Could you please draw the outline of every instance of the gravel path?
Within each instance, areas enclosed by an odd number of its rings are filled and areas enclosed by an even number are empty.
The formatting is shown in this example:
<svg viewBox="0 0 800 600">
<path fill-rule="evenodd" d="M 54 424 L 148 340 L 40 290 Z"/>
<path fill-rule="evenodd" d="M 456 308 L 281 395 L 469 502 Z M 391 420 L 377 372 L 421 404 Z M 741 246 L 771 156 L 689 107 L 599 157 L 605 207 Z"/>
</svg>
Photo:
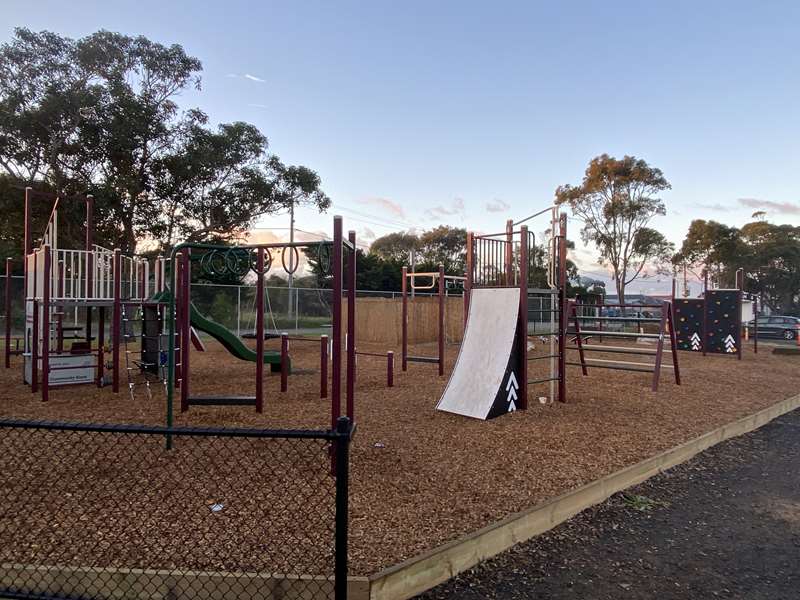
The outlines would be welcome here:
<svg viewBox="0 0 800 600">
<path fill-rule="evenodd" d="M 584 512 L 551 531 L 500 556 L 420 597 L 428 599 L 528 598 L 659 599 L 713 598 L 800 599 L 800 409 L 750 434 L 720 444 L 688 462 Z"/>
</svg>

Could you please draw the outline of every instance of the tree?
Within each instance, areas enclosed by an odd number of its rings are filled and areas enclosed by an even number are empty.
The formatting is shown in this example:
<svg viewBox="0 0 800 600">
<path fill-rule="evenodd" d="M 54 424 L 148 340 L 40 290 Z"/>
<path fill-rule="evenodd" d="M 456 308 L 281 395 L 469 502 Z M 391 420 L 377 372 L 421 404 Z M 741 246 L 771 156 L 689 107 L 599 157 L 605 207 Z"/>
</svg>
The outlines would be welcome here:
<svg viewBox="0 0 800 600">
<path fill-rule="evenodd" d="M 370 246 L 370 252 L 385 260 L 391 261 L 401 265 L 407 265 L 410 261 L 410 253 L 413 251 L 418 251 L 420 247 L 420 242 L 419 238 L 416 234 L 408 232 L 394 232 L 376 239 Z"/>
<path fill-rule="evenodd" d="M 685 266 L 696 270 L 705 269 L 713 281 L 719 285 L 724 281 L 733 280 L 733 274 L 741 257 L 746 251 L 738 229 L 714 221 L 698 220 L 693 220 L 690 226 L 681 248 L 673 257 L 672 261 L 675 266 Z"/>
<path fill-rule="evenodd" d="M 186 54 L 180 45 L 165 46 L 143 38 L 102 31 L 76 41 L 50 32 L 34 33 L 26 29 L 16 29 L 14 39 L 0 47 L 0 168 L 23 184 L 39 183 L 59 192 L 91 193 L 96 196 L 95 214 L 100 241 L 133 253 L 141 240 L 155 241 L 167 249 L 179 235 L 195 241 L 231 241 L 261 215 L 280 211 L 293 202 L 308 201 L 324 211 L 330 204 L 316 173 L 305 167 L 287 166 L 268 152 L 267 138 L 253 126 L 243 123 L 222 124 L 216 131 L 208 128 L 208 117 L 198 109 L 181 111 L 176 100 L 186 90 L 200 88 L 201 61 Z"/>
<path fill-rule="evenodd" d="M 671 188 L 662 171 L 647 164 L 644 160 L 629 156 L 617 159 L 604 154 L 591 160 L 580 186 L 564 185 L 556 189 L 556 203 L 569 205 L 574 215 L 582 221 L 581 237 L 584 243 L 593 242 L 599 251 L 601 262 L 610 267 L 620 303 L 625 303 L 625 287 L 646 273 L 645 269 L 649 264 L 661 272 L 673 254 L 672 244 L 658 231 L 648 226 L 655 217 L 666 214 L 663 201 L 654 195 Z"/>
<path fill-rule="evenodd" d="M 441 225 L 431 230 L 423 232 L 419 239 L 419 250 L 422 262 L 430 268 L 436 270 L 440 264 L 444 266 L 445 273 L 460 276 L 466 271 L 466 243 L 467 231 L 462 228 L 457 228 L 445 225 Z"/>
<path fill-rule="evenodd" d="M 748 251 L 740 257 L 741 265 L 745 270 L 747 291 L 759 294 L 763 302 L 774 311 L 786 314 L 800 315 L 800 227 L 789 225 L 775 225 L 760 220 L 744 225 L 741 230 L 741 237 Z"/>
</svg>

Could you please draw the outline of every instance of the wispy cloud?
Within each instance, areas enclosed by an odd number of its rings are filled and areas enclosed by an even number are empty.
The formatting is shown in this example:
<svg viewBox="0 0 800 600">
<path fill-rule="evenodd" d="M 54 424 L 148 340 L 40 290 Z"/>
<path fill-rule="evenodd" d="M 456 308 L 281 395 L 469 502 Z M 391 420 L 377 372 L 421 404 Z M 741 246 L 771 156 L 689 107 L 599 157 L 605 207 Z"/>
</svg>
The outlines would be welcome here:
<svg viewBox="0 0 800 600">
<path fill-rule="evenodd" d="M 233 78 L 246 79 L 254 82 L 261 83 L 265 83 L 266 81 L 265 79 L 258 77 L 248 73 L 241 74 L 233 73 L 229 73 L 226 77 Z"/>
<path fill-rule="evenodd" d="M 268 109 L 268 106 L 264 104 L 256 103 L 248 103 L 247 106 L 255 108 L 264 109 Z"/>
<path fill-rule="evenodd" d="M 703 209 L 718 212 L 723 212 L 727 211 L 731 209 L 731 207 L 726 207 L 720 203 L 708 204 L 699 203 L 694 206 Z"/>
<path fill-rule="evenodd" d="M 430 208 L 425 211 L 426 216 L 431 219 L 435 219 L 460 215 L 463 218 L 465 214 L 465 204 L 463 198 L 457 197 L 448 205 L 442 205 Z"/>
<path fill-rule="evenodd" d="M 495 213 L 504 212 L 510 209 L 510 205 L 504 201 L 496 198 L 486 204 L 485 207 L 486 211 L 490 213 Z"/>
<path fill-rule="evenodd" d="M 360 204 L 375 207 L 390 214 L 391 216 L 402 219 L 406 218 L 405 212 L 402 206 L 398 203 L 387 198 L 379 197 L 368 197 L 370 198 L 361 199 L 357 201 Z"/>
<path fill-rule="evenodd" d="M 367 227 L 364 227 L 359 230 L 359 239 L 363 241 L 371 241 L 375 240 L 377 236 L 375 232 L 371 228 Z"/>
<path fill-rule="evenodd" d="M 796 215 L 800 214 L 800 204 L 788 202 L 778 202 L 753 198 L 739 198 L 738 203 L 742 206 L 753 209 L 782 214 L 789 214 Z"/>
</svg>

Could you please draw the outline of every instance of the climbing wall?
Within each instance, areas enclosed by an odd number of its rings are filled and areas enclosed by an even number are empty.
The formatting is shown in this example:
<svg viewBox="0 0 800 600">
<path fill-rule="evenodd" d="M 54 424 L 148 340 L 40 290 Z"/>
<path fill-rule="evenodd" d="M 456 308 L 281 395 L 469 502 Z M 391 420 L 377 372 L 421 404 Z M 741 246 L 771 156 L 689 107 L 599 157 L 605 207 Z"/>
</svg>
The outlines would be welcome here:
<svg viewBox="0 0 800 600">
<path fill-rule="evenodd" d="M 674 304 L 674 319 L 676 331 L 677 346 L 679 350 L 695 351 L 698 352 L 702 351 L 703 315 L 704 299 L 691 298 L 693 299 L 675 299 Z"/>
<path fill-rule="evenodd" d="M 706 313 L 706 352 L 729 354 L 736 354 L 739 348 L 741 332 L 741 324 L 739 299 L 741 292 L 737 290 L 709 290 L 707 294 Z"/>
</svg>

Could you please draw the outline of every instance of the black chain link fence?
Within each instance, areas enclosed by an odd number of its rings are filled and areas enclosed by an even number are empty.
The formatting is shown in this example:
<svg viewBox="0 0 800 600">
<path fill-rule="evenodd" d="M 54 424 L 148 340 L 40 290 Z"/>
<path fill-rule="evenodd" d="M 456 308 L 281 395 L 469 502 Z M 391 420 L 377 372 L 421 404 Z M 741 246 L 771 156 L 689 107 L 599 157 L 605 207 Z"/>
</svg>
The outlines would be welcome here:
<svg viewBox="0 0 800 600">
<path fill-rule="evenodd" d="M 350 424 L 343 418 L 337 431 L 298 431 L 162 428 L 0 421 L 0 598 L 203 598 L 214 599 L 309 598 L 345 598 L 346 591 L 347 480 Z"/>
</svg>

